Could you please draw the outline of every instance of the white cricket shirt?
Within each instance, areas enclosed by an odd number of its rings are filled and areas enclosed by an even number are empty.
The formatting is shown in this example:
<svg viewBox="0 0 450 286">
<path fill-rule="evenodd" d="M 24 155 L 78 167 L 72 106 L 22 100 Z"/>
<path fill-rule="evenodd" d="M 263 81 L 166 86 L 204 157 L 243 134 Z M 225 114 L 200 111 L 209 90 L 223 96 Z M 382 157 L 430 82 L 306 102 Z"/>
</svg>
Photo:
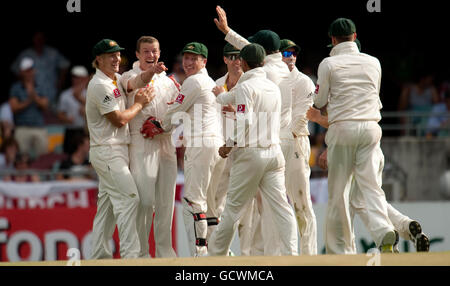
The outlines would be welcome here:
<svg viewBox="0 0 450 286">
<path fill-rule="evenodd" d="M 119 128 L 115 126 L 106 118 L 105 114 L 109 113 L 116 110 L 123 111 L 126 109 L 126 98 L 125 93 L 120 83 L 120 74 L 115 74 L 116 80 L 114 81 L 102 72 L 101 70 L 97 69 L 95 74 L 88 84 L 86 96 L 86 116 L 90 139 L 90 146 L 125 144 L 130 144 L 130 137 L 128 124 Z"/>
<path fill-rule="evenodd" d="M 236 136 L 234 139 L 238 147 L 268 147 L 280 143 L 280 138 L 279 134 L 280 126 L 281 97 L 279 88 L 271 81 L 267 79 L 267 75 L 263 68 L 255 68 L 244 73 L 241 77 L 238 84 L 233 88 L 235 96 L 236 106 Z"/>
<path fill-rule="evenodd" d="M 306 117 L 306 113 L 309 108 L 313 105 L 313 95 L 315 90 L 315 86 L 313 82 L 309 77 L 298 70 L 295 66 L 291 72 L 290 77 L 291 78 L 293 91 L 292 92 L 292 112 L 291 131 L 297 136 L 310 135 L 308 128 L 308 120 Z"/>
<path fill-rule="evenodd" d="M 170 105 L 162 123 L 163 130 L 170 130 L 173 125 L 180 124 L 183 120 L 184 130 L 184 136 L 187 140 L 195 138 L 212 139 L 219 145 L 223 144 L 223 138 L 219 121 L 220 113 L 219 114 L 220 106 L 216 101 L 216 98 L 212 91 L 216 84 L 209 76 L 206 68 L 202 68 L 197 74 L 187 77 L 184 81 L 174 103 Z"/>
<path fill-rule="evenodd" d="M 153 116 L 159 119 L 163 119 L 169 107 L 168 102 L 175 100 L 178 95 L 178 90 L 173 81 L 167 77 L 165 72 L 154 75 L 151 81 L 148 85 L 153 85 L 156 93 L 155 98 L 147 105 L 129 122 L 130 128 L 130 132 L 132 135 L 141 133 L 139 132 L 143 124 L 148 117 Z M 122 86 L 126 88 L 128 85 L 129 80 L 133 79 L 143 71 L 140 68 L 139 61 L 136 61 L 133 65 L 132 69 L 122 74 L 121 80 Z M 138 90 L 138 88 L 129 93 L 127 99 L 127 108 L 131 107 L 134 103 L 134 97 Z"/>
<path fill-rule="evenodd" d="M 364 53 L 360 53 L 355 42 L 348 41 L 337 45 L 330 51 L 330 57 L 325 58 L 320 64 L 318 70 L 318 79 L 314 97 L 314 102 L 316 106 L 320 108 L 324 106 L 328 103 L 328 120 L 329 124 L 339 121 L 353 120 L 374 121 L 378 122 L 381 118 L 380 110 L 382 106 L 379 96 L 381 77 L 381 66 L 378 59 Z"/>
<path fill-rule="evenodd" d="M 286 64 L 282 60 L 281 52 L 265 56 L 265 62 L 263 68 L 266 73 L 267 78 L 276 84 L 280 89 L 282 100 L 281 110 L 280 127 L 281 128 L 280 135 L 281 138 L 293 138 L 292 134 L 289 127 L 292 119 L 292 86 L 289 79 L 290 73 L 289 69 Z M 235 47 L 241 49 L 251 43 L 234 31 L 230 29 L 224 39 Z"/>
</svg>

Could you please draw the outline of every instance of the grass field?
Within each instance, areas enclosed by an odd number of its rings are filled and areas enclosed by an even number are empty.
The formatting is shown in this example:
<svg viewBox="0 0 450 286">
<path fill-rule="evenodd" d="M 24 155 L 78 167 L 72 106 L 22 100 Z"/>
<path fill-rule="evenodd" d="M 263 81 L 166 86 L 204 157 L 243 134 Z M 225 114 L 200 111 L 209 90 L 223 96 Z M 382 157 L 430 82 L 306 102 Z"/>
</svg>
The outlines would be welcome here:
<svg viewBox="0 0 450 286">
<path fill-rule="evenodd" d="M 352 255 L 328 255 L 306 256 L 282 256 L 272 257 L 262 256 L 218 257 L 184 258 L 132 259 L 92 260 L 81 260 L 81 266 L 365 266 L 372 263 L 383 266 L 450 266 L 450 251 L 446 252 L 414 253 L 390 254 L 382 254 L 378 258 L 364 254 Z M 5 266 L 63 266 L 67 265 L 67 261 L 46 261 L 42 262 L 26 262 L 0 263 L 0 267 Z"/>
</svg>

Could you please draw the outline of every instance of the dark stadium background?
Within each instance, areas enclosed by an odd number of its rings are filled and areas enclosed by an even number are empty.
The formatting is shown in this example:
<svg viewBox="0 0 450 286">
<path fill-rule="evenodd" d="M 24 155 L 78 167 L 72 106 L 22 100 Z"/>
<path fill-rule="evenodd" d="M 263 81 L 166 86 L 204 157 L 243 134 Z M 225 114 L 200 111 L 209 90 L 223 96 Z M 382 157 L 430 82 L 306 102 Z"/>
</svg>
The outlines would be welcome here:
<svg viewBox="0 0 450 286">
<path fill-rule="evenodd" d="M 66 9 L 67 0 L 53 1 L 11 1 L 1 11 L 3 64 L 5 74 L 0 102 L 7 100 L 9 89 L 14 79 L 9 67 L 20 51 L 30 46 L 32 34 L 39 29 L 46 33 L 48 44 L 57 48 L 75 64 L 82 64 L 89 67 L 92 60 L 91 48 L 101 38 L 112 38 L 125 48 L 124 54 L 132 61 L 136 60 L 134 54 L 135 42 L 140 35 L 153 35 L 160 40 L 162 52 L 161 60 L 166 62 L 170 71 L 175 56 L 188 41 L 199 41 L 205 43 L 209 49 L 208 68 L 213 79 L 221 76 L 223 63 L 221 53 L 225 37 L 216 27 L 212 19 L 216 17 L 215 7 L 218 3 L 226 10 L 231 27 L 246 38 L 260 29 L 271 29 L 277 32 L 281 38 L 289 38 L 300 44 L 302 51 L 298 60 L 298 66 L 310 65 L 315 71 L 321 60 L 328 55 L 329 50 L 326 46 L 330 41 L 327 35 L 328 26 L 336 17 L 347 17 L 354 20 L 363 51 L 379 58 L 383 69 L 383 77 L 381 97 L 385 110 L 395 110 L 400 92 L 401 80 L 411 80 L 416 73 L 425 70 L 433 71 L 437 83 L 450 77 L 448 46 L 449 13 L 442 1 L 393 1 L 381 0 L 381 13 L 369 13 L 366 8 L 367 0 L 351 1 L 326 1 L 322 0 L 308 1 L 295 0 L 245 1 L 178 1 L 98 0 L 94 1 L 81 0 L 81 13 L 68 13 Z"/>
</svg>

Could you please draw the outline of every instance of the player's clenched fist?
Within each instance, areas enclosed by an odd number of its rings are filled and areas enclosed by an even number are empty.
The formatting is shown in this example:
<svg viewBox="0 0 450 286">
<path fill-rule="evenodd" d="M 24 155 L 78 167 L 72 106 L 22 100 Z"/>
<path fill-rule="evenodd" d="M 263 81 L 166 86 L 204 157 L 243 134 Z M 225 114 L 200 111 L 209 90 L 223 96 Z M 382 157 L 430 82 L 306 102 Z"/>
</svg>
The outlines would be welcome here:
<svg viewBox="0 0 450 286">
<path fill-rule="evenodd" d="M 151 102 L 156 95 L 155 91 L 153 86 L 149 86 L 145 88 L 141 88 L 136 94 L 134 100 L 135 103 L 139 103 L 143 106 L 147 105 L 150 101 Z"/>
<path fill-rule="evenodd" d="M 215 96 L 217 96 L 222 93 L 226 91 L 225 90 L 224 87 L 220 86 L 216 86 L 212 89 L 212 93 L 213 92 Z"/>
</svg>

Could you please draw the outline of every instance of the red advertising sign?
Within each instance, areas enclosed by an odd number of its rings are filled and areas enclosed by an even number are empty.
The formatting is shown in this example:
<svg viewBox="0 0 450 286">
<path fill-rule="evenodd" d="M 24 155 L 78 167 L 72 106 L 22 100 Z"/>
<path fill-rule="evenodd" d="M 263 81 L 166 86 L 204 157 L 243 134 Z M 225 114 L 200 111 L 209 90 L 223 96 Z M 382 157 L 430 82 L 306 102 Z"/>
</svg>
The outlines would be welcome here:
<svg viewBox="0 0 450 286">
<path fill-rule="evenodd" d="M 53 193 L 42 197 L 9 198 L 0 192 L 0 261 L 20 261 L 29 260 L 33 261 L 50 260 L 68 260 L 67 250 L 74 247 L 80 251 L 81 259 L 89 258 L 91 251 L 91 235 L 93 219 L 96 213 L 96 205 L 97 189 L 85 189 L 68 192 Z M 114 251 L 114 258 L 120 258 L 118 233 L 116 228 L 111 244 Z M 176 228 L 174 215 L 173 226 L 173 246 L 176 251 Z M 150 237 L 150 254 L 154 256 L 153 228 Z"/>
</svg>

